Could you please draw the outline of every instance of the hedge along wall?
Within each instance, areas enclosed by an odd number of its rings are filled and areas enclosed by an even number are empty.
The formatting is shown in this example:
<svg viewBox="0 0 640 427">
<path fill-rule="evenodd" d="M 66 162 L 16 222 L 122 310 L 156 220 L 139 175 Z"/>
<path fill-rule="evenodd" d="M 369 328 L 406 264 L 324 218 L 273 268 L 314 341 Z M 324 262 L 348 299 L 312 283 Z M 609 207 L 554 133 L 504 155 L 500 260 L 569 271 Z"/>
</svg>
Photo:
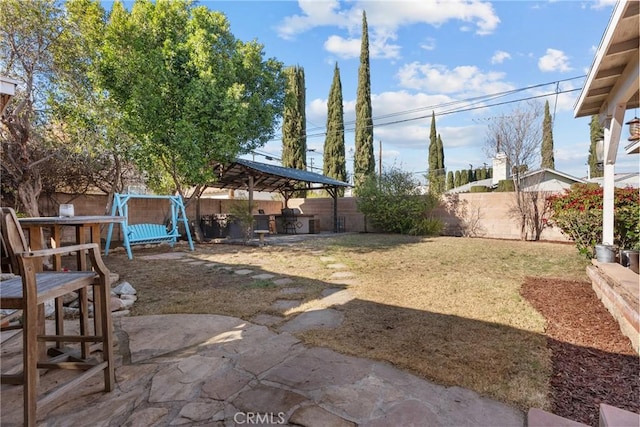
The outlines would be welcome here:
<svg viewBox="0 0 640 427">
<path fill-rule="evenodd" d="M 470 235 L 478 237 L 498 238 L 520 240 L 520 229 L 518 223 L 510 216 L 509 211 L 515 202 L 514 193 L 505 192 L 501 193 L 458 193 L 455 209 L 443 202 L 432 214 L 445 224 L 444 235 L 459 236 L 464 235 L 464 225 L 473 224 L 474 232 Z M 333 200 L 329 198 L 298 198 L 289 200 L 288 207 L 298 208 L 305 214 L 316 215 L 321 232 L 333 231 Z M 130 223 L 162 223 L 165 215 L 169 213 L 169 202 L 165 200 L 149 199 L 135 199 L 130 202 Z M 58 194 L 55 199 L 60 203 L 74 203 L 75 215 L 104 215 L 108 198 L 103 195 L 74 196 Z M 350 232 L 375 231 L 369 223 L 365 228 L 365 216 L 357 210 L 356 198 L 338 198 L 338 215 L 344 219 L 345 231 Z M 237 202 L 231 199 L 200 199 L 200 214 L 230 213 L 230 207 Z M 266 214 L 279 214 L 284 202 L 277 200 L 255 200 L 254 213 L 263 208 Z M 556 228 L 547 228 L 542 231 L 541 240 L 566 242 L 570 241 Z M 57 205 L 45 199 L 40 202 L 42 215 L 57 215 Z M 195 222 L 196 213 L 195 204 L 187 207 L 187 215 L 191 223 Z M 106 238 L 106 226 L 102 235 Z M 71 233 L 68 240 L 73 240 Z M 122 239 L 118 233 L 117 239 Z"/>
</svg>

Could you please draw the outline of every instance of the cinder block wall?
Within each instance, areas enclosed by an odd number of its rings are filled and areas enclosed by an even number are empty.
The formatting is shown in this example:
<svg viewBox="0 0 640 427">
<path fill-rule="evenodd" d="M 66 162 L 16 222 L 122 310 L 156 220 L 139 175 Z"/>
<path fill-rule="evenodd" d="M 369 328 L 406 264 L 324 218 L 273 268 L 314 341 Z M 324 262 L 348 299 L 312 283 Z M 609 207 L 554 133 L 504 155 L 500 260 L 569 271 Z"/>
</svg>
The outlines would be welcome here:
<svg viewBox="0 0 640 427">
<path fill-rule="evenodd" d="M 514 204 L 514 193 L 464 193 L 456 196 L 459 209 L 452 209 L 443 202 L 438 208 L 433 211 L 433 216 L 444 222 L 445 226 L 444 235 L 462 236 L 461 224 L 465 221 L 476 223 L 476 236 L 483 237 L 520 240 L 520 230 L 516 221 L 509 212 Z M 132 199 L 129 205 L 130 223 L 163 223 L 165 216 L 169 215 L 169 201 L 158 199 Z M 319 221 L 319 231 L 333 231 L 333 198 L 297 198 L 289 200 L 288 207 L 298 208 L 305 214 L 315 215 Z M 74 197 L 60 194 L 54 199 L 59 203 L 74 203 L 75 215 L 104 215 L 108 199 L 103 195 L 91 195 Z M 365 216 L 358 211 L 356 198 L 338 198 L 338 216 L 344 217 L 345 231 L 350 232 L 376 231 L 370 224 L 365 224 Z M 226 199 L 200 199 L 200 214 L 205 215 L 230 212 L 232 206 L 238 200 Z M 284 202 L 277 200 L 256 200 L 254 210 L 263 209 L 266 214 L 279 214 Z M 544 228 L 540 240 L 553 241 L 570 241 L 556 228 Z M 57 204 L 47 199 L 41 199 L 41 215 L 57 215 Z M 192 223 L 196 219 L 196 205 L 192 204 L 187 207 L 187 216 Z M 107 236 L 105 227 L 103 237 Z M 73 236 L 68 237 L 73 241 Z"/>
</svg>

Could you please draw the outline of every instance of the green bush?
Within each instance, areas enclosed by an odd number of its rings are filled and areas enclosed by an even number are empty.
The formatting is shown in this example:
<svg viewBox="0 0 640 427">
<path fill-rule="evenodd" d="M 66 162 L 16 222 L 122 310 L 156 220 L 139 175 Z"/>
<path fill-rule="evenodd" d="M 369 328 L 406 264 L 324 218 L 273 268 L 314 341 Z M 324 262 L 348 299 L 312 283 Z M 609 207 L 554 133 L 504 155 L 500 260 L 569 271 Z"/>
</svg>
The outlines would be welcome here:
<svg viewBox="0 0 640 427">
<path fill-rule="evenodd" d="M 505 179 L 507 180 L 500 180 L 497 187 L 496 191 L 499 192 L 511 192 L 515 191 L 515 188 L 513 180 L 509 179 Z"/>
<path fill-rule="evenodd" d="M 561 231 L 575 242 L 579 252 L 589 258 L 594 258 L 595 245 L 602 241 L 603 198 L 603 190 L 598 184 L 576 184 L 562 194 L 550 196 L 547 200 L 552 214 L 549 221 L 550 225 L 559 227 Z M 640 249 L 640 208 L 638 191 L 632 188 L 616 189 L 614 193 L 614 244 L 625 249 Z"/>
<path fill-rule="evenodd" d="M 437 198 L 429 194 L 421 194 L 419 190 L 419 183 L 413 179 L 413 175 L 395 168 L 384 172 L 381 177 L 371 176 L 362 184 L 358 192 L 358 208 L 377 229 L 386 232 L 417 235 L 430 235 L 439 234 L 443 227 L 441 222 L 429 218 L 428 214 L 437 204 Z"/>
<path fill-rule="evenodd" d="M 489 187 L 485 186 L 478 185 L 474 186 L 471 186 L 470 188 L 470 192 L 473 193 L 489 192 Z"/>
</svg>

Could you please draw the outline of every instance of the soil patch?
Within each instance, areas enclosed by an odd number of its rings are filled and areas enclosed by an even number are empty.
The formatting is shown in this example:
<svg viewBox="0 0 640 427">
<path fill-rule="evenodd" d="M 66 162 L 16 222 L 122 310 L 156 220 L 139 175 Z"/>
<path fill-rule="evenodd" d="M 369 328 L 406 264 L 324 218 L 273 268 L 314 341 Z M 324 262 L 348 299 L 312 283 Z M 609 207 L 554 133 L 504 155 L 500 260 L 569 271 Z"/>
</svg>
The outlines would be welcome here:
<svg viewBox="0 0 640 427">
<path fill-rule="evenodd" d="M 521 290 L 522 296 L 532 304 L 547 320 L 546 334 L 548 347 L 552 354 L 552 374 L 550 382 L 550 400 L 554 414 L 594 426 L 598 425 L 600 402 L 635 412 L 640 412 L 640 361 L 627 338 L 620 332 L 618 324 L 598 299 L 588 282 L 536 278 L 527 278 Z"/>
</svg>

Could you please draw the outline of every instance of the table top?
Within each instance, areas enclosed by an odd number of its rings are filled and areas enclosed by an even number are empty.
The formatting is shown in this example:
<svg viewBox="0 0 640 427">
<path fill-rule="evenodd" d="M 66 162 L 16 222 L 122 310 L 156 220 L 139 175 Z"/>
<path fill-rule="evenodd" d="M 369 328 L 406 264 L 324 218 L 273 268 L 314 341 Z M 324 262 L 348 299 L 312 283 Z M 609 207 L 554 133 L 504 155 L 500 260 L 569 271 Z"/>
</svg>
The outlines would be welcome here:
<svg viewBox="0 0 640 427">
<path fill-rule="evenodd" d="M 125 216 L 109 216 L 105 215 L 103 216 L 81 216 L 63 217 L 59 216 L 53 217 L 37 217 L 19 218 L 20 224 L 26 226 L 32 225 L 37 226 L 69 225 L 103 224 L 110 223 L 117 223 L 125 221 Z"/>
</svg>

